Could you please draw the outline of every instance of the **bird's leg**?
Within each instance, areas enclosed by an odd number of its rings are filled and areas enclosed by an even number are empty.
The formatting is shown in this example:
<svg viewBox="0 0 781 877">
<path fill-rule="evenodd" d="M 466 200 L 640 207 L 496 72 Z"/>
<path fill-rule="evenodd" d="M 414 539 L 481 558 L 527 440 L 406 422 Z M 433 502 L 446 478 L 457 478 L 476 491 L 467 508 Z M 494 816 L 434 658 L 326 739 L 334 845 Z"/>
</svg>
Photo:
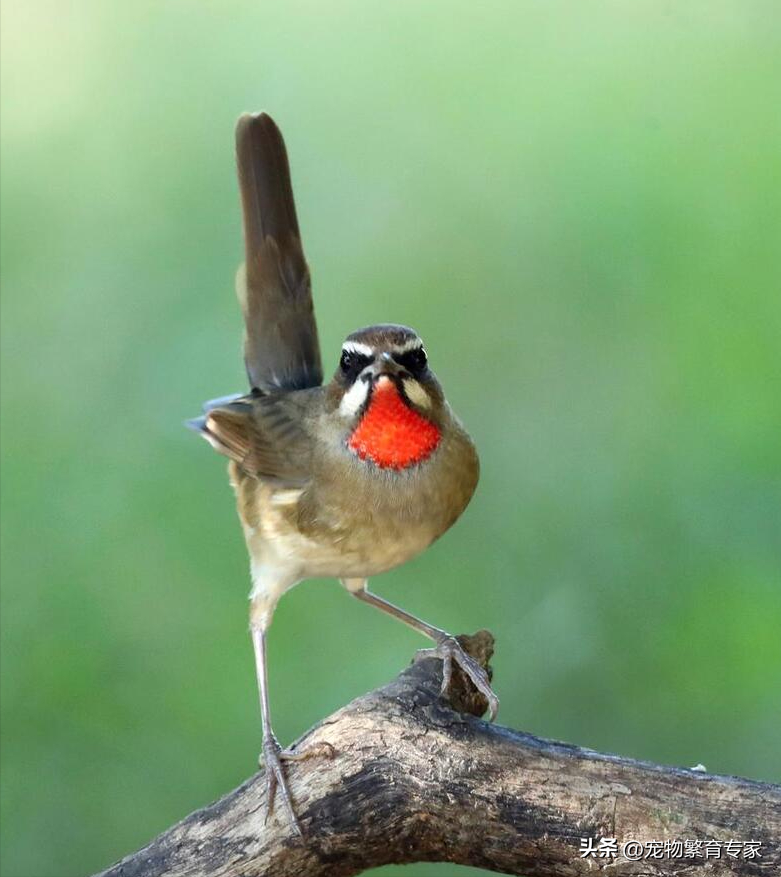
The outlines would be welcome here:
<svg viewBox="0 0 781 877">
<path fill-rule="evenodd" d="M 453 662 L 458 665 L 488 702 L 490 722 L 494 720 L 498 711 L 499 701 L 492 689 L 486 672 L 478 662 L 466 653 L 456 638 L 444 631 L 433 626 L 369 591 L 364 579 L 345 579 L 341 582 L 355 597 L 398 619 L 410 627 L 428 637 L 436 643 L 435 648 L 419 650 L 418 655 L 422 657 L 440 657 L 443 661 L 443 679 L 441 691 L 443 695 L 448 691 L 451 682 Z"/>
<path fill-rule="evenodd" d="M 267 816 L 272 814 L 277 788 L 281 793 L 287 810 L 292 823 L 298 834 L 303 837 L 303 833 L 294 811 L 292 799 L 283 767 L 281 761 L 300 761 L 316 756 L 334 757 L 335 751 L 332 745 L 324 741 L 310 746 L 298 752 L 282 749 L 273 732 L 270 718 L 266 650 L 266 632 L 270 621 L 268 613 L 256 612 L 257 606 L 253 604 L 251 614 L 251 630 L 255 659 L 262 720 L 263 748 L 260 760 L 265 767 L 267 792 Z"/>
<path fill-rule="evenodd" d="M 252 622 L 251 627 L 261 710 L 263 741 L 262 761 L 265 767 L 267 794 L 267 816 L 273 812 L 274 801 L 277 787 L 281 793 L 290 818 L 298 834 L 304 836 L 295 814 L 290 793 L 282 764 L 285 755 L 273 732 L 270 719 L 266 650 L 266 626 Z"/>
</svg>

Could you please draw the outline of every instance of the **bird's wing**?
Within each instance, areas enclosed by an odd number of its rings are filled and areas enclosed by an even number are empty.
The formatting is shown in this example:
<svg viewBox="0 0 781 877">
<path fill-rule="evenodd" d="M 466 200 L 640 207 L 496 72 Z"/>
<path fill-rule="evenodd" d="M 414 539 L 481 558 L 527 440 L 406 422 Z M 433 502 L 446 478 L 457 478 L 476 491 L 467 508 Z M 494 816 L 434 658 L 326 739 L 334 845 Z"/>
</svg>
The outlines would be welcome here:
<svg viewBox="0 0 781 877">
<path fill-rule="evenodd" d="M 203 416 L 187 422 L 189 426 L 203 435 L 216 450 L 234 460 L 248 474 L 295 487 L 305 483 L 311 478 L 311 459 L 314 440 L 307 426 L 307 414 L 317 403 L 313 396 L 321 390 L 316 390 L 271 396 L 249 395 L 207 408 Z"/>
<path fill-rule="evenodd" d="M 245 321 L 245 363 L 251 386 L 263 391 L 292 390 L 318 386 L 323 380 L 317 329 L 314 315 L 309 271 L 303 252 L 293 196 L 287 155 L 282 135 L 269 115 L 262 113 L 257 115 L 243 114 L 237 123 L 236 142 L 238 174 L 242 205 L 246 259 L 237 276 L 237 289 Z"/>
</svg>

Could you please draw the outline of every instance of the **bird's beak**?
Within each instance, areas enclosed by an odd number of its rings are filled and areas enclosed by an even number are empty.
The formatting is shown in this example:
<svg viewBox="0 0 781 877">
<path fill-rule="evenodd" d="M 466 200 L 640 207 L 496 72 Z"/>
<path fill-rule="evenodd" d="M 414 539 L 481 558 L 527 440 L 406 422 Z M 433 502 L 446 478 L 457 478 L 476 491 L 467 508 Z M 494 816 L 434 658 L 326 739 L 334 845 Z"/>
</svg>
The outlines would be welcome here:
<svg viewBox="0 0 781 877">
<path fill-rule="evenodd" d="M 379 382 L 381 378 L 385 377 L 395 382 L 405 373 L 405 369 L 395 361 L 390 353 L 382 352 L 376 359 L 370 368 L 373 384 Z"/>
</svg>

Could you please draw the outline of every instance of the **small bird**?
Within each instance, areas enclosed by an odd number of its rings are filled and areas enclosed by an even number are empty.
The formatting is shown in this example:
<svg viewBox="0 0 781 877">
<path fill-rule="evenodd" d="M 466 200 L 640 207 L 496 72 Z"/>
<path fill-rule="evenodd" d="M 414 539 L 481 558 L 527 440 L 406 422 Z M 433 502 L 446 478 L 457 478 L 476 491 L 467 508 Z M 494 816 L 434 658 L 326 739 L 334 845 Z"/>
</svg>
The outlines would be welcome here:
<svg viewBox="0 0 781 877">
<path fill-rule="evenodd" d="M 337 577 L 350 594 L 407 624 L 433 641 L 434 647 L 421 652 L 443 659 L 443 694 L 449 687 L 453 663 L 459 666 L 487 700 L 492 720 L 499 705 L 484 669 L 446 632 L 423 621 L 368 590 L 367 579 L 391 569 L 419 554 L 454 524 L 468 504 L 478 482 L 479 464 L 474 444 L 448 404 L 417 332 L 403 325 L 380 324 L 352 331 L 343 343 L 333 379 L 323 387 L 321 359 L 308 267 L 303 254 L 284 139 L 269 114 L 242 115 L 236 127 L 237 166 L 243 213 L 245 260 L 236 278 L 245 325 L 244 357 L 251 392 L 207 401 L 202 416 L 187 423 L 229 460 L 229 473 L 250 558 L 251 579 L 250 622 L 260 700 L 269 812 L 279 789 L 293 825 L 301 833 L 282 762 L 303 757 L 282 749 L 271 728 L 267 675 L 266 637 L 277 602 L 283 593 L 308 577 Z"/>
</svg>

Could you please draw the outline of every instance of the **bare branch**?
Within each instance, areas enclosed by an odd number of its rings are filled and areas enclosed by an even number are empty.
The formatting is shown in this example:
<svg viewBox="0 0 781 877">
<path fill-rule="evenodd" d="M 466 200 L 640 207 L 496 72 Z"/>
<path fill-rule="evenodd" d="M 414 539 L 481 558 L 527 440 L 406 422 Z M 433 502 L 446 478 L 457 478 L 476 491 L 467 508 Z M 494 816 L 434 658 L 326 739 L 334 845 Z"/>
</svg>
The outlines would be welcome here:
<svg viewBox="0 0 781 877">
<path fill-rule="evenodd" d="M 462 678 L 456 679 L 450 705 L 440 698 L 441 662 L 429 659 L 414 664 L 388 684 L 357 699 L 313 728 L 297 744 L 297 749 L 328 743 L 336 750 L 333 759 L 315 757 L 290 764 L 291 789 L 307 838 L 303 843 L 294 833 L 281 806 L 266 823 L 265 781 L 261 772 L 215 803 L 190 815 L 143 848 L 102 873 L 101 877 L 237 877 L 241 875 L 287 877 L 342 877 L 384 864 L 443 860 L 517 875 L 571 877 L 608 867 L 612 877 L 691 874 L 781 875 L 781 786 L 640 762 L 541 739 L 484 722 L 477 717 L 486 706 Z M 646 842 L 672 840 L 757 842 L 762 845 L 756 858 L 734 858 L 723 848 L 720 858 L 693 857 L 628 859 L 580 858 L 580 839 L 604 837 Z M 494 642 L 489 633 L 461 638 L 469 651 L 486 665 Z"/>
</svg>

